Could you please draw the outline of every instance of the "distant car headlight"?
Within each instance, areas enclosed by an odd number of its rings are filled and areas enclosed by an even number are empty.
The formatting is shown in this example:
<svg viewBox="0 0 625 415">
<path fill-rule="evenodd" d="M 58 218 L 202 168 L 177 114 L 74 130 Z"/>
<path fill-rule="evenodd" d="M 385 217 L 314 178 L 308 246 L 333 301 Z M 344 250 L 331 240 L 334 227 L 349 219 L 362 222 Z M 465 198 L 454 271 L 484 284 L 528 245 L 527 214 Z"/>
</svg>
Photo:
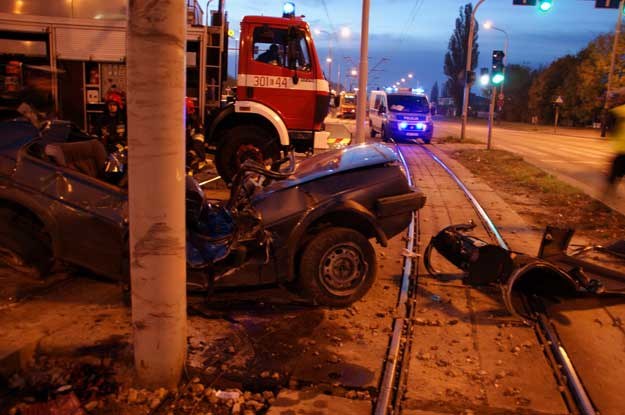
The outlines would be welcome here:
<svg viewBox="0 0 625 415">
<path fill-rule="evenodd" d="M 417 130 L 424 131 L 427 129 L 427 124 L 423 122 L 420 122 L 416 124 L 415 127 Z"/>
<path fill-rule="evenodd" d="M 408 123 L 404 121 L 403 121 L 398 124 L 398 128 L 401 130 L 405 130 L 408 126 Z"/>
</svg>

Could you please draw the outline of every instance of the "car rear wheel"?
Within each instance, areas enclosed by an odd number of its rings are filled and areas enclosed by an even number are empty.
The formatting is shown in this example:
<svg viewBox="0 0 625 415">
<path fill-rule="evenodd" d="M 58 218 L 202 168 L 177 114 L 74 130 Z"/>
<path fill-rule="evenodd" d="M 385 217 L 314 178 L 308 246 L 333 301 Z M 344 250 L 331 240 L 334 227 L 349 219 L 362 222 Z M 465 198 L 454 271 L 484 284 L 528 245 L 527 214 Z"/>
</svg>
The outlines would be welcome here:
<svg viewBox="0 0 625 415">
<path fill-rule="evenodd" d="M 304 293 L 317 304 L 328 306 L 341 307 L 347 306 L 363 297 L 369 290 L 375 281 L 377 269 L 375 251 L 365 236 L 358 232 L 347 228 L 333 227 L 324 230 L 313 236 L 301 253 L 299 268 L 299 284 Z"/>
<path fill-rule="evenodd" d="M 52 267 L 53 263 L 52 251 L 48 237 L 38 224 L 34 223 L 30 218 L 19 214 L 12 209 L 0 207 L 0 263 L 18 271 L 34 277 L 44 277 L 49 273 Z"/>
<path fill-rule="evenodd" d="M 225 130 L 220 133 L 218 139 L 219 144 L 215 160 L 217 169 L 223 180 L 230 183 L 244 161 L 248 159 L 252 159 L 269 167 L 275 162 L 280 159 L 280 147 L 278 139 L 265 129 L 256 126 L 248 125 L 241 125 Z"/>
</svg>

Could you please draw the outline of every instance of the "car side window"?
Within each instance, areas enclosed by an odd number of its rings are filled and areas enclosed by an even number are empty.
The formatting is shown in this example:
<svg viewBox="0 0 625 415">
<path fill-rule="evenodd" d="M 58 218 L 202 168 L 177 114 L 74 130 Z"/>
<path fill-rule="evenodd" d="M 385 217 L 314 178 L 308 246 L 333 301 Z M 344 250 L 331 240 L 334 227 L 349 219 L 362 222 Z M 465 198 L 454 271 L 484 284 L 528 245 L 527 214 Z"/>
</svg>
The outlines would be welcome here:
<svg viewBox="0 0 625 415">
<path fill-rule="evenodd" d="M 287 29 L 282 29 L 270 28 L 267 26 L 261 26 L 255 28 L 253 32 L 253 56 L 254 60 L 260 62 L 276 66 L 285 66 L 286 61 L 285 56 Z"/>
</svg>

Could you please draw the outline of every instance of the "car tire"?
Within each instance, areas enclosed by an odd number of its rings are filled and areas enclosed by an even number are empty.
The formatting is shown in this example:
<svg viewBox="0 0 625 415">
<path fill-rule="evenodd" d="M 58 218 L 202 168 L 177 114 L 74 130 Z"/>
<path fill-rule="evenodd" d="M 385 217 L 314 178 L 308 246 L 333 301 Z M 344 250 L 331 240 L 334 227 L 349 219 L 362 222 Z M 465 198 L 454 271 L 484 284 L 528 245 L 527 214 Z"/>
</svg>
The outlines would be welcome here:
<svg viewBox="0 0 625 415">
<path fill-rule="evenodd" d="M 363 297 L 369 290 L 375 281 L 377 269 L 375 252 L 367 238 L 360 233 L 348 228 L 332 227 L 323 230 L 312 237 L 301 252 L 299 267 L 299 286 L 305 295 L 312 300 L 314 304 L 336 307 L 343 307 L 348 306 Z"/>
<path fill-rule="evenodd" d="M 370 127 L 370 136 L 371 138 L 375 138 L 377 134 L 377 132 L 372 128 L 374 127 Z"/>
<path fill-rule="evenodd" d="M 15 270 L 36 278 L 42 278 L 49 274 L 53 265 L 53 257 L 48 236 L 40 226 L 28 217 L 20 214 L 13 209 L 0 207 L 0 262 Z"/>
<path fill-rule="evenodd" d="M 251 158 L 255 159 L 265 165 L 270 164 L 280 159 L 280 147 L 278 138 L 263 128 L 251 125 L 240 125 L 224 130 L 218 133 L 217 141 L 219 144 L 217 148 L 215 160 L 217 170 L 221 177 L 225 182 L 230 183 L 244 161 Z"/>
<path fill-rule="evenodd" d="M 423 140 L 424 144 L 430 144 L 432 139 L 432 135 L 427 135 L 429 136 L 423 137 Z"/>
</svg>

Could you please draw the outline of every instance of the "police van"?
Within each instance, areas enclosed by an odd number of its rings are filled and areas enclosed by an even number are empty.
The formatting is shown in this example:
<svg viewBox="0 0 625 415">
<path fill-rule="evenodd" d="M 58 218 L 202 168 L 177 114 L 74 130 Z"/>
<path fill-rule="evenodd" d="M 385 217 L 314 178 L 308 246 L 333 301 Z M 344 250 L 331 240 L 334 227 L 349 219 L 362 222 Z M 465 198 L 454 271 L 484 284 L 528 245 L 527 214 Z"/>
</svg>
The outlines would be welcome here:
<svg viewBox="0 0 625 415">
<path fill-rule="evenodd" d="M 370 134 L 372 138 L 379 134 L 384 142 L 392 139 L 397 141 L 420 138 L 426 144 L 430 143 L 433 133 L 433 123 L 429 101 L 421 89 L 401 88 L 387 88 L 389 89 L 372 91 L 369 100 L 369 114 Z"/>
</svg>

